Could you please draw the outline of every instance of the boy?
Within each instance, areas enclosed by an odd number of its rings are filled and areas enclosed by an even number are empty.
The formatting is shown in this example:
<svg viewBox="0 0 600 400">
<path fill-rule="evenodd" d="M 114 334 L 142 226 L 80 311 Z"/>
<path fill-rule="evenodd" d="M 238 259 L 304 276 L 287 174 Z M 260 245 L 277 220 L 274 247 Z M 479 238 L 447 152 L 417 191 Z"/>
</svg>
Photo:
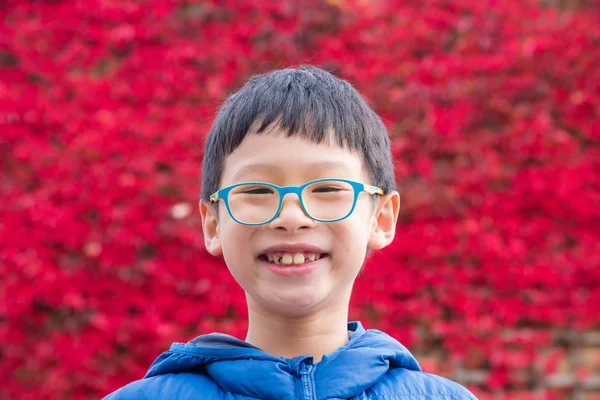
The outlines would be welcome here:
<svg viewBox="0 0 600 400">
<path fill-rule="evenodd" d="M 203 167 L 200 209 L 206 248 L 214 256 L 223 256 L 229 270 L 245 292 L 248 306 L 249 326 L 245 341 L 219 333 L 200 336 L 187 344 L 175 343 L 153 363 L 144 379 L 132 383 L 109 395 L 106 399 L 349 399 L 476 399 L 466 388 L 443 378 L 422 372 L 416 360 L 404 346 L 383 332 L 364 329 L 360 322 L 348 322 L 348 308 L 354 281 L 370 251 L 384 248 L 393 240 L 400 204 L 395 179 L 388 135 L 385 126 L 350 84 L 318 68 L 308 66 L 295 69 L 287 69 L 256 76 L 223 104 L 207 139 Z"/>
</svg>

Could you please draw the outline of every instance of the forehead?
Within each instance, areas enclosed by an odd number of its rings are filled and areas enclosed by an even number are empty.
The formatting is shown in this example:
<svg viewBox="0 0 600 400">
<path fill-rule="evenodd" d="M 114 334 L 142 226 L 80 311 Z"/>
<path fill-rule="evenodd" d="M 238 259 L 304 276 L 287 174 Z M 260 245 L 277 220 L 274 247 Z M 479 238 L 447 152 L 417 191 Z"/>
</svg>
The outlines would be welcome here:
<svg viewBox="0 0 600 400">
<path fill-rule="evenodd" d="M 345 148 L 338 147 L 330 142 L 326 143 L 316 143 L 301 137 L 288 137 L 283 134 L 270 133 L 266 134 L 249 134 L 235 150 L 226 158 L 221 181 L 223 186 L 243 181 L 258 180 L 266 180 L 274 183 L 289 184 L 301 184 L 308 180 L 329 177 L 363 180 L 366 175 L 364 164 L 360 155 Z"/>
</svg>

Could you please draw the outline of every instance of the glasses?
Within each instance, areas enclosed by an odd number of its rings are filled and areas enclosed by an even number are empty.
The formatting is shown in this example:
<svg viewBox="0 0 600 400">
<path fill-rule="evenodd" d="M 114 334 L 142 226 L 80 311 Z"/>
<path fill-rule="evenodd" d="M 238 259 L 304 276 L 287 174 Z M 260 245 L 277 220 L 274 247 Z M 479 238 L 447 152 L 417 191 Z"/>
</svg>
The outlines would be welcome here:
<svg viewBox="0 0 600 400">
<path fill-rule="evenodd" d="M 255 226 L 267 224 L 275 219 L 281 211 L 284 196 L 289 193 L 295 193 L 299 198 L 301 207 L 306 215 L 315 221 L 324 222 L 336 222 L 347 218 L 354 210 L 359 194 L 365 191 L 371 195 L 384 195 L 383 189 L 350 180 L 340 179 L 320 179 L 307 182 L 300 186 L 288 186 L 282 187 L 265 182 L 246 182 L 232 185 L 219 190 L 210 196 L 210 202 L 215 203 L 219 200 L 223 200 L 229 213 L 233 220 L 242 225 Z"/>
</svg>

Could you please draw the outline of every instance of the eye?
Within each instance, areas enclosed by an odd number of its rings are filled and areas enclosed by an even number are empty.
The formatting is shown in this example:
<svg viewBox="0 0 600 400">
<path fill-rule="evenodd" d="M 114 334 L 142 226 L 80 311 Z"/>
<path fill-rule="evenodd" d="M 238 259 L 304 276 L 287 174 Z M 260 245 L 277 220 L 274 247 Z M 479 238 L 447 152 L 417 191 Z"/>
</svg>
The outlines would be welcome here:
<svg viewBox="0 0 600 400">
<path fill-rule="evenodd" d="M 248 188 L 244 189 L 241 193 L 246 194 L 273 194 L 273 190 L 269 188 L 265 187 L 254 187 L 252 188 Z"/>
<path fill-rule="evenodd" d="M 343 188 L 332 186 L 321 186 L 323 187 L 318 187 L 313 189 L 312 192 L 315 193 L 334 193 L 339 192 L 344 190 Z"/>
</svg>

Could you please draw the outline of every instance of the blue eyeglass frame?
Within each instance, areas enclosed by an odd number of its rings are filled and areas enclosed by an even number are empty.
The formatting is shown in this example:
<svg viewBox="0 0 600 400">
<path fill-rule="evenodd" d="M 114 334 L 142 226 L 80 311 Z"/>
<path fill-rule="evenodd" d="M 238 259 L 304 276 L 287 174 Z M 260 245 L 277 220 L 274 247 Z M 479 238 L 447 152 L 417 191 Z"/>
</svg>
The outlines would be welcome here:
<svg viewBox="0 0 600 400">
<path fill-rule="evenodd" d="M 300 204 L 305 215 L 314 220 L 320 222 L 337 222 L 346 218 L 352 214 L 355 208 L 359 194 L 363 192 L 367 192 L 371 195 L 383 195 L 384 191 L 380 188 L 355 181 L 337 178 L 325 178 L 307 182 L 300 186 L 286 186 L 282 187 L 266 182 L 244 182 L 228 186 L 217 191 L 210 196 L 210 202 L 213 203 L 223 200 L 229 214 L 234 221 L 239 224 L 249 226 L 258 226 L 267 224 L 277 218 L 281 212 L 284 196 L 289 193 L 295 193 L 298 197 Z M 338 181 L 350 184 L 354 190 L 354 196 L 352 208 L 344 217 L 333 220 L 326 220 L 315 218 L 308 213 L 304 205 L 301 194 L 304 188 L 312 184 L 326 181 Z M 252 224 L 239 221 L 233 215 L 229 206 L 228 196 L 231 190 L 237 187 L 245 185 L 251 185 L 256 184 L 267 186 L 276 190 L 279 194 L 279 204 L 277 210 L 272 218 L 264 222 Z"/>
</svg>

